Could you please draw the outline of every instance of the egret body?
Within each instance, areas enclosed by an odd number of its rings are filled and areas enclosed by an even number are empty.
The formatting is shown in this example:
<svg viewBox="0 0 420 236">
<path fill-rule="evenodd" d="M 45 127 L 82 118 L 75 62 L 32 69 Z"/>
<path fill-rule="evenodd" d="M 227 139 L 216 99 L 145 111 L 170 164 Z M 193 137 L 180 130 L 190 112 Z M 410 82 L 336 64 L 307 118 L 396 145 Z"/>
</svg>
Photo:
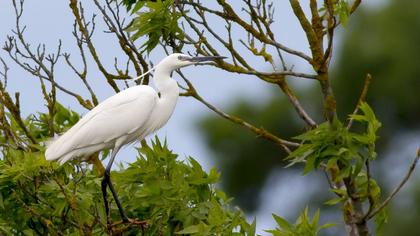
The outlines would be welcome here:
<svg viewBox="0 0 420 236">
<path fill-rule="evenodd" d="M 112 149 L 110 160 L 106 168 L 102 183 L 102 187 L 107 215 L 109 215 L 109 209 L 107 199 L 106 187 L 109 186 L 119 209 L 123 221 L 129 221 L 122 208 L 109 177 L 112 164 L 117 153 L 122 146 L 143 139 L 166 124 L 173 112 L 179 95 L 179 88 L 176 81 L 171 78 L 172 71 L 186 66 L 195 64 L 204 61 L 209 61 L 224 58 L 219 56 L 211 57 L 193 57 L 183 54 L 176 53 L 168 56 L 161 61 L 155 68 L 153 79 L 157 92 L 152 87 L 145 85 L 138 85 L 122 91 L 108 98 L 91 110 L 71 128 L 48 146 L 45 154 L 46 160 L 56 160 L 61 164 L 75 158 L 85 159 L 94 153 L 106 149 Z"/>
</svg>

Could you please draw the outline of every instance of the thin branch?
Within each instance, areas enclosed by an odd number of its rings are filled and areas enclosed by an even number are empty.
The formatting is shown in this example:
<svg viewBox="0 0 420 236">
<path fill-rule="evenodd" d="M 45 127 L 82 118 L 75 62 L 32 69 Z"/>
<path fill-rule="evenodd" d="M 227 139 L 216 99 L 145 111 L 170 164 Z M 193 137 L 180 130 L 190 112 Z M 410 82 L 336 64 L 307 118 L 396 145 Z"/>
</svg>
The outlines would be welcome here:
<svg viewBox="0 0 420 236">
<path fill-rule="evenodd" d="M 0 71 L 0 75 L 3 77 L 4 83 L 4 90 L 6 90 L 8 81 L 8 74 L 9 68 L 6 63 L 3 59 L 3 58 L 0 57 L 0 60 L 3 65 L 3 71 Z"/>
<path fill-rule="evenodd" d="M 288 53 L 299 57 L 307 61 L 312 64 L 312 58 L 304 53 L 293 49 L 286 46 L 266 36 L 264 33 L 257 30 L 251 25 L 245 22 L 240 16 L 236 14 L 232 7 L 224 0 L 216 0 L 222 8 L 223 8 L 224 12 L 217 11 L 206 7 L 201 4 L 188 0 L 190 1 L 182 1 L 182 3 L 188 5 L 196 7 L 203 11 L 216 15 L 226 20 L 234 22 L 240 26 L 246 31 L 250 33 L 257 39 L 262 42 L 273 46 Z"/>
<path fill-rule="evenodd" d="M 330 4 L 329 1 L 325 1 L 327 5 L 328 18 L 327 21 L 328 27 L 327 32 L 328 36 L 327 43 L 327 48 L 325 52 L 324 53 L 322 60 L 319 65 L 321 67 L 325 66 L 329 67 L 330 60 L 332 56 L 334 37 L 334 35 L 335 29 L 337 25 L 337 21 L 334 15 L 333 8 Z M 321 31 L 321 35 L 319 35 L 319 37 L 323 37 L 323 33 Z M 322 40 L 322 39 L 323 38 L 319 39 Z M 322 43 L 321 46 L 322 48 Z"/>
<path fill-rule="evenodd" d="M 310 127 L 315 128 L 317 125 L 317 123 L 310 117 L 302 106 L 297 98 L 293 93 L 288 86 L 286 81 L 283 79 L 284 80 L 280 81 L 279 85 L 282 90 L 287 96 L 289 99 L 289 100 L 295 109 L 296 111 L 305 123 L 306 122 Z"/>
<path fill-rule="evenodd" d="M 365 216 L 363 220 L 368 220 L 375 216 L 377 214 L 389 204 L 389 203 L 401 189 L 406 183 L 411 176 L 417 164 L 420 157 L 420 146 L 418 149 L 416 158 L 413 161 L 405 175 L 401 182 L 397 185 L 388 197 L 377 207 L 369 214 Z"/>
<path fill-rule="evenodd" d="M 11 50 L 7 50 L 8 53 L 11 59 L 24 70 L 35 76 L 43 79 L 48 81 L 53 85 L 51 86 L 55 86 L 63 92 L 69 95 L 74 97 L 82 106 L 87 108 L 90 107 L 89 105 L 80 95 L 73 92 L 58 83 L 50 77 L 51 76 L 49 69 L 46 68 L 44 64 L 43 66 L 37 64 L 43 62 L 39 61 L 34 55 L 34 58 L 30 58 L 38 65 L 35 67 L 34 67 L 25 62 L 20 61 L 18 54 L 23 57 L 25 58 L 29 57 L 22 54 L 22 53 L 17 47 L 17 42 L 13 41 L 13 37 L 9 37 L 9 45 L 5 45 Z M 44 68 L 47 70 L 43 72 L 48 75 L 45 75 L 41 74 L 41 69 Z M 14 53 L 11 52 L 12 48 L 16 48 Z M 14 46 L 9 46 L 12 45 Z"/>
<path fill-rule="evenodd" d="M 96 95 L 86 78 L 87 76 L 87 63 L 85 51 L 83 47 L 83 35 L 79 35 L 77 31 L 77 22 L 74 22 L 73 27 L 73 35 L 76 41 L 77 46 L 78 46 L 83 65 L 83 69 L 79 72 L 73 64 L 70 59 L 70 54 L 68 53 L 64 53 L 63 56 L 67 64 L 73 71 L 82 81 L 85 86 L 89 92 L 94 106 L 98 105 L 98 100 Z"/>
<path fill-rule="evenodd" d="M 87 28 L 87 24 L 84 17 L 84 10 L 80 2 L 79 7 L 76 0 L 70 0 L 69 6 L 71 9 L 77 23 L 79 30 L 83 35 L 87 46 L 98 68 L 102 73 L 105 77 L 109 85 L 113 88 L 115 92 L 119 92 L 120 90 L 114 80 L 123 79 L 129 79 L 130 77 L 128 76 L 114 75 L 108 72 L 103 65 L 97 52 L 96 49 L 91 40 L 91 34 Z M 92 20 L 92 24 L 94 24 L 93 22 Z"/>
<path fill-rule="evenodd" d="M 258 128 L 251 124 L 238 117 L 228 114 L 222 111 L 211 104 L 201 97 L 197 92 L 190 81 L 181 73 L 183 72 L 178 72 L 187 84 L 188 86 L 186 94 L 181 94 L 184 96 L 189 96 L 193 97 L 202 103 L 210 109 L 222 117 L 240 125 L 246 128 L 254 133 L 259 137 L 261 137 L 271 141 L 281 146 L 288 154 L 291 150 L 287 147 L 297 147 L 301 144 L 282 139 L 271 133 L 263 128 Z"/>
<path fill-rule="evenodd" d="M 368 157 L 365 162 L 366 171 L 367 181 L 367 191 L 369 206 L 367 211 L 364 217 L 362 218 L 366 218 L 372 211 L 374 207 L 375 202 L 371 193 L 371 179 L 370 166 L 370 162 Z"/>
<path fill-rule="evenodd" d="M 124 31 L 125 26 L 123 25 L 125 20 L 121 20 L 119 13 L 120 10 L 119 5 L 116 1 L 110 0 L 106 0 L 106 7 L 102 7 L 98 0 L 94 0 L 94 2 L 97 7 L 102 14 L 104 20 L 111 32 L 117 36 L 121 48 L 128 57 L 132 63 L 136 71 L 137 75 L 142 75 L 142 70 L 139 65 L 143 66 L 143 72 L 148 71 L 149 67 L 145 60 L 143 56 L 138 50 L 134 43 L 129 36 L 127 32 Z M 149 80 L 149 75 L 146 75 L 143 81 L 146 82 Z M 115 4 L 115 8 L 111 8 L 111 4 L 113 1 Z M 111 13 L 111 17 L 106 10 L 106 9 Z"/>
<path fill-rule="evenodd" d="M 298 0 L 289 0 L 291 6 L 295 15 L 299 21 L 301 25 L 301 26 L 305 33 L 312 53 L 312 57 L 314 61 L 318 61 L 322 56 L 323 54 L 321 48 L 322 43 L 319 42 L 321 42 L 317 37 L 311 24 L 307 18 Z"/>
<path fill-rule="evenodd" d="M 360 105 L 363 102 L 365 102 L 366 98 L 370 83 L 371 83 L 372 77 L 370 74 L 367 74 L 365 78 L 364 84 L 360 97 L 359 96 L 358 102 L 355 109 L 352 114 L 354 115 L 358 113 Z M 346 128 L 349 130 L 353 124 L 354 120 L 351 117 Z"/>
<path fill-rule="evenodd" d="M 248 70 L 242 67 L 239 67 L 229 63 L 223 61 L 219 61 L 215 66 L 226 71 L 235 73 L 253 75 L 257 76 L 267 82 L 276 84 L 285 76 L 290 76 L 298 78 L 306 79 L 315 80 L 317 79 L 317 75 L 291 71 L 291 70 L 287 71 L 267 72 L 258 71 L 254 70 Z M 209 65 L 209 63 L 199 63 L 201 64 L 196 64 L 199 66 Z"/>
<path fill-rule="evenodd" d="M 350 14 L 353 14 L 357 9 L 360 5 L 362 1 L 363 0 L 355 0 L 355 1 L 352 6 L 350 10 Z"/>
</svg>

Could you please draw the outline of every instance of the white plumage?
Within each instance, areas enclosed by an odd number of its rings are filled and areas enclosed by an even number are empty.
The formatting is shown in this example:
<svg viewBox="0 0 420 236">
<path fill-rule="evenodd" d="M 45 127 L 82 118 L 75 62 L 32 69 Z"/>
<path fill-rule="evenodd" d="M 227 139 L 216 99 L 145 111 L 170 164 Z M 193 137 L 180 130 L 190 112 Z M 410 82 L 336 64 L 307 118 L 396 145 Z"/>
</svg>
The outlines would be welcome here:
<svg viewBox="0 0 420 236">
<path fill-rule="evenodd" d="M 159 98 L 155 90 L 148 86 L 140 85 L 125 90 L 105 100 L 89 112 L 70 129 L 51 144 L 49 146 L 45 154 L 47 160 L 57 160 L 62 164 L 70 159 L 74 157 L 84 157 L 101 150 L 114 147 L 117 142 L 123 144 L 132 142 L 147 135 L 148 131 L 153 131 L 157 129 L 160 124 L 155 123 L 152 118 L 153 111 L 159 102 Z M 148 130 L 143 127 L 150 127 Z"/>
<path fill-rule="evenodd" d="M 120 212 L 123 221 L 127 222 L 129 220 L 123 209 L 110 180 L 110 170 L 115 157 L 117 153 L 122 146 L 144 138 L 165 125 L 173 112 L 179 95 L 179 89 L 176 81 L 170 77 L 172 71 L 182 67 L 198 63 L 198 62 L 219 59 L 224 57 L 193 57 L 186 55 L 177 53 L 168 56 L 159 63 L 155 68 L 153 80 L 159 94 L 151 87 L 144 85 L 135 86 L 122 91 L 110 97 L 98 105 L 88 113 L 71 128 L 48 146 L 45 154 L 46 160 L 56 160 L 62 164 L 73 158 L 85 158 L 96 152 L 106 149 L 112 149 L 111 157 L 105 171 L 102 183 L 102 189 L 105 205 L 106 213 L 109 217 L 109 209 L 108 205 L 106 187 L 109 186 Z"/>
<path fill-rule="evenodd" d="M 175 69 L 188 65 L 196 63 L 195 61 L 187 60 L 193 58 L 186 55 L 180 54 L 172 54 L 160 62 L 156 67 L 153 79 L 156 87 L 160 93 L 160 98 L 156 91 L 150 86 L 142 85 L 135 86 L 122 91 L 108 98 L 89 112 L 64 134 L 50 144 L 45 153 L 46 160 L 57 160 L 61 164 L 73 158 L 84 158 L 98 151 L 111 148 L 117 151 L 121 146 L 143 138 L 160 128 L 167 122 L 175 107 L 179 92 L 176 81 L 170 78 L 170 73 Z"/>
</svg>

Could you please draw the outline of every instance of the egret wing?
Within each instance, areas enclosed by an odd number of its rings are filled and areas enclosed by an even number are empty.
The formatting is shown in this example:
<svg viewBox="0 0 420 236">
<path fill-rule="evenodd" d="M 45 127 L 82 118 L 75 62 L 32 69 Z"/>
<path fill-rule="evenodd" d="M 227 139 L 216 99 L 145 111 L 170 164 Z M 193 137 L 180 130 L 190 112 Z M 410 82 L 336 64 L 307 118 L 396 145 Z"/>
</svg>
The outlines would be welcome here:
<svg viewBox="0 0 420 236">
<path fill-rule="evenodd" d="M 110 142 L 120 137 L 131 133 L 142 128 L 152 112 L 158 99 L 157 93 L 150 86 L 137 86 L 125 90 L 107 99 L 88 113 L 69 130 L 50 145 L 46 152 L 46 159 L 51 160 L 58 159 L 64 155 L 76 150 L 80 150 L 87 147 L 92 147 Z"/>
</svg>

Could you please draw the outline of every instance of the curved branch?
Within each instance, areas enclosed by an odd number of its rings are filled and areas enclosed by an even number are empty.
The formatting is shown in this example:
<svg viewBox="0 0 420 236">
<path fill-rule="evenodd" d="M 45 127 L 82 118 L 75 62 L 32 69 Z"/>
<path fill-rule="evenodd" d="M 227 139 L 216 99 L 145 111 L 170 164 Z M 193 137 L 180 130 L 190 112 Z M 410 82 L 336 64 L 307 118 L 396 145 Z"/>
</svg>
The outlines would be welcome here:
<svg viewBox="0 0 420 236">
<path fill-rule="evenodd" d="M 302 120 L 308 124 L 311 128 L 315 128 L 317 125 L 317 123 L 310 117 L 302 106 L 297 98 L 293 93 L 289 87 L 286 81 L 283 79 L 284 80 L 280 81 L 279 85 L 283 92 L 286 94 L 289 99 L 289 100 Z"/>
<path fill-rule="evenodd" d="M 369 214 L 362 218 L 362 220 L 368 220 L 375 216 L 377 214 L 389 204 L 389 203 L 401 189 L 406 183 L 411 176 L 417 164 L 420 157 L 420 146 L 418 149 L 416 158 L 413 161 L 405 175 L 401 182 L 397 185 L 388 197 L 377 207 L 373 210 Z"/>
<path fill-rule="evenodd" d="M 290 153 L 290 149 L 287 147 L 297 147 L 301 144 L 293 142 L 280 138 L 268 131 L 263 128 L 258 128 L 251 124 L 238 117 L 228 114 L 217 108 L 208 102 L 199 95 L 195 89 L 192 84 L 182 73 L 183 72 L 178 72 L 187 84 L 189 88 L 186 88 L 187 92 L 181 96 L 189 96 L 193 97 L 200 102 L 216 113 L 224 118 L 242 126 L 254 133 L 258 136 L 266 139 L 274 143 L 279 145 L 288 153 Z"/>
</svg>

